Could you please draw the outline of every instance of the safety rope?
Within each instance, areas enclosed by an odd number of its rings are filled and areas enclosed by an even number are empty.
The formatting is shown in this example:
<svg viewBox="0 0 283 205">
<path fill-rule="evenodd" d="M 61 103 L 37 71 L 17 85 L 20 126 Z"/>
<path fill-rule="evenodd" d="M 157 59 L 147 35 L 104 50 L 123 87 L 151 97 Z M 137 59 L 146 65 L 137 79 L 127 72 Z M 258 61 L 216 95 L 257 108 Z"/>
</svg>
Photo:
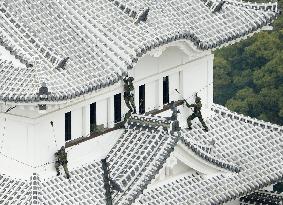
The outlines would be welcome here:
<svg viewBox="0 0 283 205">
<path fill-rule="evenodd" d="M 54 142 L 56 146 L 57 151 L 58 150 L 58 146 L 55 134 L 55 130 L 53 121 L 50 121 L 50 125 L 52 126 L 53 138 Z"/>
</svg>

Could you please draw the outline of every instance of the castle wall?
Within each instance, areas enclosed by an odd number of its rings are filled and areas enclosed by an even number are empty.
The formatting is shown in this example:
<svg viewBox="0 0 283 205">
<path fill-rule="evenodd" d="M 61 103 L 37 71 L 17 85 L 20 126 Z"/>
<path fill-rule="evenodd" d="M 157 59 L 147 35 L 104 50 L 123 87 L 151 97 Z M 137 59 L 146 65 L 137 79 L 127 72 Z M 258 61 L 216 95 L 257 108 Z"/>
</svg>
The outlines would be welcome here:
<svg viewBox="0 0 283 205">
<path fill-rule="evenodd" d="M 21 177 L 30 177 L 30 173 L 33 168 L 32 164 L 35 158 L 35 151 L 33 148 L 35 145 L 36 136 L 34 128 L 34 124 L 29 120 L 27 120 L 21 117 L 17 117 L 2 113 L 0 116 L 0 161 L 1 165 L 0 168 L 0 172 L 9 175 L 14 176 L 18 176 L 20 172 Z"/>
<path fill-rule="evenodd" d="M 3 119 L 0 123 L 0 142 L 4 139 L 3 153 L 30 164 L 34 168 L 47 171 L 54 171 L 54 154 L 60 147 L 65 145 L 65 113 L 71 111 L 71 136 L 72 140 L 82 137 L 87 137 L 90 133 L 90 124 L 89 120 L 90 104 L 96 102 L 96 121 L 98 125 L 103 124 L 105 128 L 110 128 L 114 126 L 114 95 L 121 92 L 122 118 L 128 110 L 124 102 L 123 95 L 123 83 L 120 82 L 112 86 L 108 87 L 86 96 L 71 101 L 65 104 L 47 110 L 47 113 L 33 118 L 28 115 L 31 112 L 18 107 L 6 115 L 10 116 L 11 120 L 7 122 L 7 129 L 3 138 Z M 163 108 L 163 77 L 169 76 L 169 101 L 183 99 L 175 90 L 176 89 L 192 103 L 194 98 L 190 98 L 195 92 L 201 90 L 199 94 L 202 98 L 204 106 L 207 110 L 212 100 L 212 86 L 207 89 L 207 84 L 212 81 L 212 68 L 213 54 L 200 52 L 197 56 L 191 56 L 179 47 L 173 46 L 165 49 L 159 56 L 147 55 L 142 58 L 129 74 L 135 78 L 134 84 L 135 88 L 135 103 L 138 109 L 139 99 L 139 86 L 145 84 L 145 105 L 146 111 Z M 84 143 L 84 146 L 75 146 L 76 153 L 83 156 L 72 156 L 78 159 L 82 159 L 86 150 L 92 149 L 91 147 L 86 148 L 88 143 L 93 145 L 93 150 L 101 153 L 101 149 L 109 150 L 113 144 L 105 141 L 102 141 L 94 146 L 91 140 Z M 8 168 L 4 167 L 8 173 L 10 169 L 16 170 L 23 165 L 16 162 Z M 189 110 L 182 105 L 180 109 L 184 116 L 188 115 Z M 25 117 L 16 116 L 17 112 L 21 115 L 28 113 Z M 185 118 L 181 124 L 185 126 Z M 170 110 L 165 115 L 170 115 Z M 32 168 L 29 167 L 30 173 Z M 193 54 L 195 52 L 189 51 Z M 53 126 L 51 124 L 52 120 Z"/>
</svg>

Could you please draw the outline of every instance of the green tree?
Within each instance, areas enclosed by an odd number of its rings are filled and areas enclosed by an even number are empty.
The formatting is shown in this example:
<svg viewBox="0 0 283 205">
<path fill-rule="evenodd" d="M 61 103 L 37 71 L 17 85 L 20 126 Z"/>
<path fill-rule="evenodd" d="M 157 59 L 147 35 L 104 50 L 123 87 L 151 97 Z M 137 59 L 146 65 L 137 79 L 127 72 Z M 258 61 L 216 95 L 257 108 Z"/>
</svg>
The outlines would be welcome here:
<svg viewBox="0 0 283 205">
<path fill-rule="evenodd" d="M 224 48 L 215 51 L 214 72 L 214 101 L 225 106 L 234 111 L 260 119 L 282 125 L 283 123 L 283 18 L 281 14 L 274 23 L 274 30 L 261 32 L 246 40 Z M 283 5 L 283 0 L 279 1 L 279 5 Z"/>
</svg>

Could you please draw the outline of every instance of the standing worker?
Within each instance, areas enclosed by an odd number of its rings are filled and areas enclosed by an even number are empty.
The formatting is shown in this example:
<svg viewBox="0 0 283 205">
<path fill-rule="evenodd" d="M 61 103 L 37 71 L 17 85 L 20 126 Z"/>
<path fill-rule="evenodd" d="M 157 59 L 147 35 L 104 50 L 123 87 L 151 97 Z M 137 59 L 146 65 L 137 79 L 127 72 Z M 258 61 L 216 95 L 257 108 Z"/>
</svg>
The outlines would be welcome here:
<svg viewBox="0 0 283 205">
<path fill-rule="evenodd" d="M 204 131 L 208 132 L 208 128 L 203 119 L 201 112 L 202 105 L 201 102 L 201 98 L 197 96 L 197 95 L 196 93 L 195 103 L 193 104 L 188 104 L 188 103 L 185 99 L 186 106 L 189 108 L 194 108 L 193 113 L 193 114 L 188 117 L 187 120 L 188 127 L 191 131 L 192 122 L 191 121 L 195 118 L 197 117 L 201 123 L 204 129 Z"/>
<path fill-rule="evenodd" d="M 60 174 L 60 171 L 59 168 L 61 164 L 65 172 L 67 179 L 71 178 L 70 177 L 67 165 L 68 161 L 67 160 L 67 152 L 66 154 L 65 149 L 63 145 L 60 150 L 58 150 L 55 154 L 56 161 L 55 162 L 55 168 L 57 172 L 57 176 L 61 175 Z"/>
<path fill-rule="evenodd" d="M 136 113 L 136 109 L 134 101 L 134 88 L 133 83 L 134 79 L 133 77 L 123 78 L 124 84 L 124 99 L 127 106 L 130 110 L 130 113 Z"/>
</svg>

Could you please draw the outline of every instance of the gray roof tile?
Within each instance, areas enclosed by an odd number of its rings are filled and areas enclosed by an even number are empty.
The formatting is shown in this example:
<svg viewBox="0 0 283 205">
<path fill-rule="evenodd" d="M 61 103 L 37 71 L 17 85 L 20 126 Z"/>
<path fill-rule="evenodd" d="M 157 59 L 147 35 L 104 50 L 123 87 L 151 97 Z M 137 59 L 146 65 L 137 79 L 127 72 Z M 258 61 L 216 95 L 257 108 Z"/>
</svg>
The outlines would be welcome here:
<svg viewBox="0 0 283 205">
<path fill-rule="evenodd" d="M 213 105 L 214 115 L 206 121 L 210 132 L 204 132 L 199 124 L 195 124 L 192 131 L 184 130 L 171 134 L 166 124 L 167 120 L 158 117 L 134 115 L 130 120 L 122 135 L 108 154 L 108 161 L 111 178 L 121 186 L 123 193 L 113 193 L 114 204 L 132 204 L 135 200 L 141 204 L 155 205 L 160 204 L 168 205 L 183 204 L 201 204 L 205 205 L 218 204 L 243 196 L 283 179 L 283 169 L 282 140 L 283 128 L 275 125 L 234 113 L 221 106 Z M 89 164 L 71 171 L 71 177 L 70 182 L 63 176 L 49 178 L 42 181 L 36 173 L 31 177 L 31 181 L 17 180 L 5 175 L 0 175 L 0 202 L 12 204 L 31 204 L 32 201 L 39 204 L 63 204 L 67 205 L 76 204 L 105 204 L 105 193 L 102 168 L 100 161 Z M 215 160 L 215 165 L 220 166 L 224 164 L 224 168 L 231 170 L 236 167 L 240 167 L 240 173 L 223 174 L 207 177 L 197 174 L 181 177 L 167 184 L 148 190 L 146 188 L 162 167 L 174 149 L 179 139 L 185 144 L 189 144 L 188 148 L 194 149 L 196 154 L 204 159 L 210 161 Z M 212 138 L 215 142 L 213 147 L 210 146 Z M 147 126 L 151 126 L 150 130 Z"/>
<path fill-rule="evenodd" d="M 77 97 L 117 82 L 135 65 L 138 59 L 151 49 L 178 40 L 191 40 L 200 50 L 212 49 L 253 32 L 270 23 L 275 19 L 278 13 L 277 4 L 255 4 L 236 1 L 226 1 L 219 12 L 212 12 L 206 0 L 194 0 L 190 1 L 184 0 L 162 1 L 147 0 L 139 1 L 135 0 L 123 1 L 100 0 L 96 1 L 86 0 L 36 0 L 32 1 L 6 0 L 0 5 L 0 43 L 22 62 L 33 68 L 16 68 L 8 64 L 12 74 L 18 77 L 15 84 L 8 84 L 0 88 L 0 101 L 13 101 L 36 102 L 40 100 L 36 94 L 41 83 L 45 82 L 51 94 L 45 101 L 62 101 Z M 135 24 L 136 19 L 127 13 L 127 8 L 138 13 L 149 7 L 149 13 L 146 21 Z M 66 57 L 70 57 L 64 69 L 55 69 L 60 61 Z M 8 82 L 11 80 L 5 75 L 0 75 L 1 82 Z M 5 69 L 5 65 L 1 62 L 1 68 Z"/>
</svg>

